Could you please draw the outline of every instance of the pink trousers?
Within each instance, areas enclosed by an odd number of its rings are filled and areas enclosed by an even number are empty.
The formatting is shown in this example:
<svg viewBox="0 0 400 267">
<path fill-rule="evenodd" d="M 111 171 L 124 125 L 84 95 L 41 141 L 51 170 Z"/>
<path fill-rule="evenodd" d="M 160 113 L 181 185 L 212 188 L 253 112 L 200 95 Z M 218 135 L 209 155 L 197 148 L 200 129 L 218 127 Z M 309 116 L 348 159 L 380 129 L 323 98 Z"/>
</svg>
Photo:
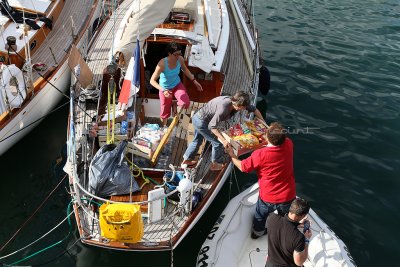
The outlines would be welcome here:
<svg viewBox="0 0 400 267">
<path fill-rule="evenodd" d="M 185 88 L 183 84 L 179 83 L 178 85 L 173 88 L 173 89 L 169 90 L 172 95 L 176 98 L 178 106 L 180 106 L 183 108 L 188 108 L 190 104 L 190 100 Z M 160 114 L 160 118 L 165 119 L 170 117 L 171 113 L 171 109 L 173 98 L 172 96 L 168 98 L 164 97 L 163 91 L 159 91 L 159 96 L 161 108 Z"/>
</svg>

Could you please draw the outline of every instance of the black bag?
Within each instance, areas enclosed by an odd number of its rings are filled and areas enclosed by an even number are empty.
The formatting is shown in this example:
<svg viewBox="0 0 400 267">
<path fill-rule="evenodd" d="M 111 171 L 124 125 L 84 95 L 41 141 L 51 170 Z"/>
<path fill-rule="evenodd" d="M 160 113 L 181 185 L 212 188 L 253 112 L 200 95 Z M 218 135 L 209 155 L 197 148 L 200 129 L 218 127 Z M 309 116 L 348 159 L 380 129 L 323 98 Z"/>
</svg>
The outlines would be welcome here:
<svg viewBox="0 0 400 267">
<path fill-rule="evenodd" d="M 127 163 L 124 159 L 124 150 L 127 145 L 127 140 L 121 142 L 116 146 L 112 144 L 105 145 L 99 149 L 93 158 L 89 170 L 89 183 L 91 191 L 97 196 L 104 197 L 115 195 L 129 194 L 131 192 L 140 191 L 140 188 L 134 178 Z M 132 182 L 132 189 L 131 186 L 131 180 Z"/>
</svg>

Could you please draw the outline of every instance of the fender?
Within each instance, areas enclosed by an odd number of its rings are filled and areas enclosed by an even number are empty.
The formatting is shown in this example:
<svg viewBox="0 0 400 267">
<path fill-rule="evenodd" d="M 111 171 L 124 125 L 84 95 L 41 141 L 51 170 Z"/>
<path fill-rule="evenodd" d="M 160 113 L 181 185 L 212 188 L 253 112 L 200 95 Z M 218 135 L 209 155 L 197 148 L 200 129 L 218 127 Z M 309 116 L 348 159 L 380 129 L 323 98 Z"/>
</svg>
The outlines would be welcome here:
<svg viewBox="0 0 400 267">
<path fill-rule="evenodd" d="M 270 73 L 267 67 L 263 65 L 260 69 L 259 72 L 259 84 L 258 88 L 260 92 L 264 95 L 267 95 L 269 91 L 270 87 Z"/>
</svg>

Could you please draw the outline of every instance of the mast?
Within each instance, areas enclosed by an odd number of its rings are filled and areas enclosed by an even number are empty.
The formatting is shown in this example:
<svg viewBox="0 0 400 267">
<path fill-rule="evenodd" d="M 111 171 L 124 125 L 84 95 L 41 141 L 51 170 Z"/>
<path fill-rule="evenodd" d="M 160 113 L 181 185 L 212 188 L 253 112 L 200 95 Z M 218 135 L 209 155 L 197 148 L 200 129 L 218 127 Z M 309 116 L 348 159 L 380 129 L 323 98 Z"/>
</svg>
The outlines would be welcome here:
<svg viewBox="0 0 400 267">
<path fill-rule="evenodd" d="M 25 78 L 25 86 L 28 93 L 33 89 L 32 76 L 32 65 L 30 49 L 28 34 L 28 32 L 30 28 L 25 22 L 25 13 L 23 10 L 23 30 L 24 34 L 25 53 L 25 64 L 23 65 L 23 69 L 26 73 Z"/>
</svg>

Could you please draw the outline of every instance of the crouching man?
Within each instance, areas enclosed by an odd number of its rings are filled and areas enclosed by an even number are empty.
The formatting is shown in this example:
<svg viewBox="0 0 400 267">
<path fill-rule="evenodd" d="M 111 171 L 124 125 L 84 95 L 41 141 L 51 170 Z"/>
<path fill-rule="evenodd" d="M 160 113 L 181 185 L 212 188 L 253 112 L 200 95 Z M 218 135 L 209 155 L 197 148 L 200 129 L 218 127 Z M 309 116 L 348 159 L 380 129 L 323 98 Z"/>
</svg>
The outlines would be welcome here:
<svg viewBox="0 0 400 267">
<path fill-rule="evenodd" d="M 277 215 L 273 213 L 269 215 L 267 219 L 268 239 L 268 255 L 265 267 L 289 266 L 291 267 L 302 266 L 307 259 L 308 255 L 308 247 L 312 234 L 310 229 L 306 229 L 306 231 L 299 231 L 298 226 L 300 225 L 304 226 L 304 222 L 310 208 L 309 204 L 304 199 L 296 198 L 291 204 L 288 213 L 284 216 Z"/>
</svg>

